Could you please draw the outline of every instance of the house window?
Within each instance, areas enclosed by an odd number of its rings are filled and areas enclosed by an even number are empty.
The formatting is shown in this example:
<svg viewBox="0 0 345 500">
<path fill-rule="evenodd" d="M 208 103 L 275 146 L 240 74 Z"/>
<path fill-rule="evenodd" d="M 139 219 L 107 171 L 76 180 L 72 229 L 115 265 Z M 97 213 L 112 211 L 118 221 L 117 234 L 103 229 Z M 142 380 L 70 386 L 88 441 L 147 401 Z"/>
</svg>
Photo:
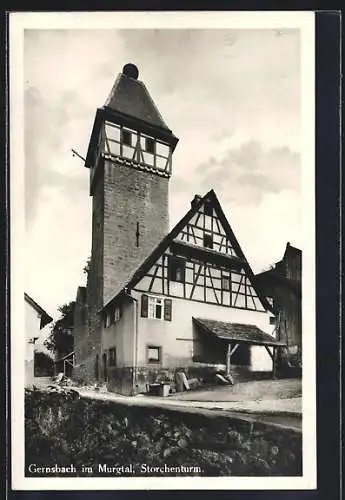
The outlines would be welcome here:
<svg viewBox="0 0 345 500">
<path fill-rule="evenodd" d="M 271 297 L 266 297 L 267 300 L 271 307 L 272 305 L 273 307 L 274 301 L 273 303 L 273 298 Z"/>
<path fill-rule="evenodd" d="M 150 363 L 160 363 L 161 361 L 161 347 L 159 346 L 147 346 L 147 362 Z"/>
<path fill-rule="evenodd" d="M 109 349 L 109 366 L 116 367 L 116 347 L 114 347 Z"/>
<path fill-rule="evenodd" d="M 114 308 L 114 322 L 118 322 L 120 320 L 121 314 L 121 310 L 119 306 L 118 306 Z"/>
<path fill-rule="evenodd" d="M 203 246 L 206 248 L 213 249 L 213 239 L 212 235 L 208 233 L 204 233 L 203 242 Z"/>
<path fill-rule="evenodd" d="M 122 142 L 124 145 L 131 146 L 132 144 L 132 135 L 130 131 L 122 129 Z"/>
<path fill-rule="evenodd" d="M 269 324 L 271 325 L 275 325 L 276 323 L 276 318 L 274 316 L 270 316 L 269 319 Z"/>
<path fill-rule="evenodd" d="M 119 321 L 121 317 L 121 308 L 118 306 L 112 308 L 105 313 L 104 320 L 104 325 L 106 328 L 115 323 Z"/>
<path fill-rule="evenodd" d="M 171 256 L 169 259 L 169 279 L 172 281 L 180 282 L 184 282 L 185 278 L 185 260 L 180 258 Z"/>
<path fill-rule="evenodd" d="M 150 153 L 154 154 L 155 152 L 155 143 L 154 139 L 146 137 L 145 140 L 145 150 Z"/>
<path fill-rule="evenodd" d="M 148 306 L 148 318 L 155 319 L 163 319 L 163 300 L 159 298 L 155 297 L 149 297 Z"/>
<path fill-rule="evenodd" d="M 155 296 L 150 296 L 143 294 L 141 298 L 141 317 L 153 319 L 158 319 L 168 321 L 172 321 L 172 300 L 168 298 L 163 299 Z"/>
<path fill-rule="evenodd" d="M 226 276 L 223 276 L 222 278 L 221 287 L 223 291 L 230 291 L 230 278 Z"/>
<path fill-rule="evenodd" d="M 112 313 L 108 312 L 106 314 L 105 312 L 104 320 L 104 324 L 105 328 L 109 327 L 111 323 L 111 314 Z"/>
<path fill-rule="evenodd" d="M 213 207 L 211 202 L 207 200 L 206 199 L 204 206 L 204 214 L 210 216 L 214 215 L 213 214 Z"/>
</svg>

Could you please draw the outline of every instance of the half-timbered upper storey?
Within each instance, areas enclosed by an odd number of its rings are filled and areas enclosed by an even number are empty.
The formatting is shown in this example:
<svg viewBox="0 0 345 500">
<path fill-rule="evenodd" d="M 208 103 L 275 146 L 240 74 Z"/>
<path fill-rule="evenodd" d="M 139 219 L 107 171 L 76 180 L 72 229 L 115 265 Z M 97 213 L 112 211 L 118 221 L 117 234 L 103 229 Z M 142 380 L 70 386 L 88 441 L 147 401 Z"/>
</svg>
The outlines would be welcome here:
<svg viewBox="0 0 345 500">
<path fill-rule="evenodd" d="M 227 307 L 266 312 L 271 310 L 270 305 L 265 297 L 260 291 L 255 281 L 255 277 L 228 222 L 213 189 L 203 197 L 196 196 L 189 211 L 148 257 L 139 268 L 115 295 L 113 299 L 105 306 L 106 310 L 122 292 L 130 293 L 132 289 L 141 292 L 150 294 L 163 302 L 164 297 L 173 297 L 218 305 Z"/>
<path fill-rule="evenodd" d="M 178 141 L 166 124 L 143 82 L 138 79 L 138 70 L 134 64 L 126 64 L 117 78 L 105 105 L 97 110 L 90 141 L 85 166 L 90 168 L 90 193 L 93 194 L 93 187 L 99 172 L 99 167 L 105 159 L 117 163 L 124 164 L 129 167 L 154 173 L 163 177 L 170 177 L 172 172 L 172 154 Z"/>
</svg>

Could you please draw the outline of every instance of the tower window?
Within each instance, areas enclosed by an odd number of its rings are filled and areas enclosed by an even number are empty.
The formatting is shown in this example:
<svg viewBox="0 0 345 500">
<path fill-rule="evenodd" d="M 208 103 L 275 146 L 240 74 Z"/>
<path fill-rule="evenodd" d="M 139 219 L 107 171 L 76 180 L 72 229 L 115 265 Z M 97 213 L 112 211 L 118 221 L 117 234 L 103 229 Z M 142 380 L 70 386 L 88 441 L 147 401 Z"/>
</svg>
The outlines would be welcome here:
<svg viewBox="0 0 345 500">
<path fill-rule="evenodd" d="M 206 233 L 204 233 L 203 242 L 203 246 L 206 248 L 213 249 L 213 239 L 212 234 Z"/>
<path fill-rule="evenodd" d="M 213 207 L 211 202 L 207 200 L 206 199 L 204 206 L 204 214 L 208 216 L 212 216 L 213 214 Z"/>
<path fill-rule="evenodd" d="M 130 131 L 122 129 L 122 143 L 125 145 L 131 146 L 132 144 L 132 135 Z"/>
<path fill-rule="evenodd" d="M 150 153 L 154 154 L 155 152 L 155 143 L 154 139 L 150 138 L 146 137 L 148 138 L 145 138 L 145 150 Z"/>
<path fill-rule="evenodd" d="M 185 278 L 185 260 L 178 257 L 172 256 L 170 256 L 169 261 L 169 278 L 171 281 L 180 282 L 184 282 Z"/>
</svg>

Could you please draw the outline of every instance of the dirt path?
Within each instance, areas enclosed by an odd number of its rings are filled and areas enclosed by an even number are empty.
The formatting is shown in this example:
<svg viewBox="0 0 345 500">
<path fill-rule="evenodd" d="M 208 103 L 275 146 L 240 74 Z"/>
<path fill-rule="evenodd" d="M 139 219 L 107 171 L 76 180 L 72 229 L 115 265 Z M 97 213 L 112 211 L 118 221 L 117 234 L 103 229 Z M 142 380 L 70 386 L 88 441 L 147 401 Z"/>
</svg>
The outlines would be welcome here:
<svg viewBox="0 0 345 500">
<path fill-rule="evenodd" d="M 301 398 L 302 388 L 302 381 L 299 379 L 282 379 L 278 380 L 266 380 L 245 382 L 241 382 L 231 386 L 219 386 L 213 387 L 175 394 L 169 397 L 176 399 L 187 401 L 231 401 L 238 402 L 262 400 L 280 400 L 297 398 Z"/>
</svg>

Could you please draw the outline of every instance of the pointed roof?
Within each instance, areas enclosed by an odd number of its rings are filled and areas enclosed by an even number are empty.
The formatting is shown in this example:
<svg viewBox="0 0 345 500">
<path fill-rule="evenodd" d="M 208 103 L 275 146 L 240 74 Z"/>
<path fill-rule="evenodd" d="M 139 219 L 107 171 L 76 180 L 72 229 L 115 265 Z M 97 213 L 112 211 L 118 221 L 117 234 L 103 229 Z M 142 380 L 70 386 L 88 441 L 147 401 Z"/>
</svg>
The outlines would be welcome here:
<svg viewBox="0 0 345 500">
<path fill-rule="evenodd" d="M 24 297 L 25 301 L 31 305 L 41 317 L 40 328 L 41 329 L 48 324 L 53 321 L 53 319 L 36 301 L 25 292 Z"/>
<path fill-rule="evenodd" d="M 98 147 L 98 139 L 102 123 L 106 120 L 134 129 L 155 137 L 171 145 L 173 152 L 177 144 L 178 139 L 167 126 L 162 117 L 143 82 L 137 79 L 139 73 L 137 67 L 132 64 L 126 64 L 116 80 L 105 105 L 97 110 L 92 130 L 84 167 L 90 168 L 93 163 L 94 150 Z"/>
<path fill-rule="evenodd" d="M 122 73 L 119 74 L 116 80 L 108 98 L 105 104 L 105 107 L 113 111 L 118 112 L 143 121 L 154 126 L 169 130 L 160 113 L 143 82 L 134 78 L 134 75 L 129 76 L 125 66 Z"/>
<path fill-rule="evenodd" d="M 196 213 L 206 200 L 211 201 L 222 224 L 227 236 L 231 242 L 238 257 L 227 257 L 229 261 L 237 262 L 239 259 L 245 271 L 250 279 L 252 284 L 256 290 L 258 297 L 266 309 L 272 311 L 272 307 L 267 300 L 259 285 L 255 276 L 249 264 L 246 259 L 242 250 L 221 207 L 218 199 L 213 189 L 202 197 L 200 196 L 193 202 L 191 208 L 179 222 L 175 226 L 170 232 L 155 248 L 152 252 L 132 274 L 128 278 L 115 293 L 113 297 L 108 300 L 101 310 L 106 308 L 122 294 L 128 289 L 133 288 L 148 271 L 155 262 L 174 241 L 174 240 L 193 215 Z"/>
</svg>

